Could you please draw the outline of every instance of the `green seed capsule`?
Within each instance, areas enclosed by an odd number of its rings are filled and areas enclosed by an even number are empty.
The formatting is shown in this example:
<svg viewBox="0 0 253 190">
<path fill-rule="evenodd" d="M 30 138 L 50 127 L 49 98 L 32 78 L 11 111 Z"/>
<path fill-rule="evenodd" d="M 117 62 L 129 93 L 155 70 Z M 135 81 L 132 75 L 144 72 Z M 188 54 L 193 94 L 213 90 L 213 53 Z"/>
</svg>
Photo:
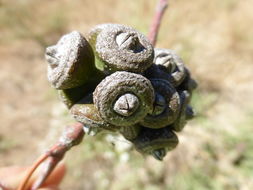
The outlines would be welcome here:
<svg viewBox="0 0 253 190">
<path fill-rule="evenodd" d="M 86 39 L 78 32 L 75 31 L 65 35 L 58 41 L 56 45 L 48 47 L 46 50 L 46 54 L 45 56 L 48 63 L 48 78 L 53 87 L 57 89 L 68 89 L 77 87 L 90 82 L 92 77 L 97 74 L 97 70 L 94 64 L 94 55 L 92 49 Z"/>
<path fill-rule="evenodd" d="M 154 63 L 159 66 L 159 68 L 163 70 L 171 75 L 171 83 L 175 86 L 179 86 L 182 82 L 186 76 L 186 70 L 184 64 L 182 60 L 173 50 L 165 49 L 155 48 L 155 54 Z"/>
<path fill-rule="evenodd" d="M 71 115 L 78 121 L 91 128 L 95 129 L 96 131 L 100 131 L 103 129 L 111 131 L 115 131 L 119 129 L 121 127 L 115 126 L 113 125 L 108 123 L 100 117 L 99 113 L 94 104 L 91 104 L 90 97 L 86 97 L 72 106 L 70 110 Z"/>
<path fill-rule="evenodd" d="M 122 127 L 120 128 L 120 132 L 127 140 L 131 140 L 135 139 L 138 135 L 140 131 L 141 127 L 138 125 L 133 125 L 135 126 L 130 126 Z"/>
<path fill-rule="evenodd" d="M 172 132 L 170 128 L 166 127 L 167 128 L 154 129 L 142 127 L 141 131 L 139 133 L 138 137 L 132 141 L 134 143 L 136 150 L 143 154 L 148 154 L 153 155 L 156 159 L 161 160 L 165 156 L 167 151 L 169 151 L 173 149 L 177 146 L 178 142 L 178 139 L 175 133 Z"/>
<path fill-rule="evenodd" d="M 146 70 L 152 63 L 154 54 L 152 45 L 151 44 L 146 37 L 132 28 L 117 24 L 105 24 L 96 26 L 90 33 L 89 36 L 89 41 L 95 53 L 96 61 L 96 67 L 105 72 L 106 73 L 112 73 L 116 71 L 127 71 L 131 72 L 140 73 Z"/>
<path fill-rule="evenodd" d="M 160 128 L 165 127 L 173 123 L 176 119 L 178 115 L 180 108 L 180 99 L 179 95 L 176 90 L 168 81 L 161 79 L 150 79 L 156 94 L 156 98 L 154 104 L 152 113 L 147 115 L 144 119 L 144 120 L 139 123 L 144 126 L 150 128 Z"/>
<path fill-rule="evenodd" d="M 113 125 L 120 126 L 130 126 L 134 125 L 144 118 L 146 115 L 152 111 L 154 99 L 154 90 L 149 80 L 141 75 L 133 73 L 128 72 L 118 71 L 105 78 L 96 88 L 93 94 L 94 103 L 100 114 L 101 118 Z"/>
<path fill-rule="evenodd" d="M 186 124 L 187 122 L 187 116 L 186 112 L 187 108 L 187 104 L 189 100 L 188 100 L 190 96 L 188 92 L 186 91 L 182 91 L 184 92 L 180 92 L 180 98 L 181 102 L 180 111 L 177 118 L 173 124 L 171 125 L 173 129 L 174 130 L 178 132 L 182 130 Z"/>
</svg>

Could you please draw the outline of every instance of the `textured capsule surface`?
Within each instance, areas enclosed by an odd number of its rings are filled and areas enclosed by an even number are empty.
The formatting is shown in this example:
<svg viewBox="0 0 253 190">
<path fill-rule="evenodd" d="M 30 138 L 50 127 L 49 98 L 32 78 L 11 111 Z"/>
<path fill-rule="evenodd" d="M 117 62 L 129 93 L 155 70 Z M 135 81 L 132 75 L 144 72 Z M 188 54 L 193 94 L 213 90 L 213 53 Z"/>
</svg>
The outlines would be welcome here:
<svg viewBox="0 0 253 190">
<path fill-rule="evenodd" d="M 96 26 L 90 33 L 89 38 L 96 56 L 98 63 L 99 67 L 103 70 L 110 72 L 119 71 L 126 71 L 138 73 L 145 71 L 148 67 L 152 65 L 154 55 L 154 51 L 152 45 L 145 36 L 134 29 L 123 25 L 115 24 L 104 24 Z"/>
<path fill-rule="evenodd" d="M 150 81 L 144 77 L 138 74 L 128 72 L 118 71 L 107 77 L 97 86 L 93 94 L 93 98 L 95 105 L 99 112 L 102 118 L 113 125 L 126 126 L 134 125 L 144 118 L 146 115 L 152 111 L 154 99 L 154 90 L 152 86 Z M 120 97 L 124 96 L 127 94 L 131 94 L 135 96 L 137 100 L 134 107 L 134 112 L 128 115 L 121 114 L 115 111 L 115 105 Z M 129 103 L 126 100 L 125 102 L 127 104 Z M 129 105 L 125 105 L 127 108 Z"/>
<path fill-rule="evenodd" d="M 95 70 L 94 63 L 94 55 L 92 50 L 89 44 L 83 36 L 78 32 L 75 31 L 65 35 L 60 39 L 56 45 L 46 48 L 45 57 L 48 63 L 48 79 L 54 88 L 59 89 L 67 89 L 76 87 L 81 85 L 90 80 L 91 74 Z"/>
<path fill-rule="evenodd" d="M 195 114 L 190 104 L 191 97 L 197 86 L 196 82 L 192 77 L 190 71 L 184 64 L 179 55 L 174 50 L 154 48 L 146 37 L 133 28 L 118 24 L 102 24 L 94 27 L 90 32 L 87 40 L 78 32 L 73 32 L 62 37 L 57 44 L 46 49 L 46 59 L 48 63 L 48 78 L 53 87 L 59 91 L 61 101 L 66 105 L 69 110 L 71 115 L 79 122 L 83 123 L 85 132 L 92 135 L 104 130 L 120 133 L 126 139 L 131 142 L 137 151 L 144 155 L 151 155 L 156 159 L 162 161 L 168 152 L 174 149 L 178 143 L 178 138 L 174 131 L 181 132 L 189 119 L 193 118 Z"/>
</svg>

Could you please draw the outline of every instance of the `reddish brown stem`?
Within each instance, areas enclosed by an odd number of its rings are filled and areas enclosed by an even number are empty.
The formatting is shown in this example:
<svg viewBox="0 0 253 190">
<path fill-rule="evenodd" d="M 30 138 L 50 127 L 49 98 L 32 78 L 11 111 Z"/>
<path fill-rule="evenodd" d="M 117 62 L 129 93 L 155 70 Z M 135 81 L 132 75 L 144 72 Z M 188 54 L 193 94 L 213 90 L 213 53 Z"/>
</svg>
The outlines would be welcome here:
<svg viewBox="0 0 253 190">
<path fill-rule="evenodd" d="M 159 0 L 156 11 L 155 15 L 152 22 L 148 36 L 148 38 L 154 47 L 156 43 L 159 30 L 159 29 L 161 22 L 163 16 L 165 11 L 168 6 L 168 1 L 166 0 Z"/>
<path fill-rule="evenodd" d="M 48 152 L 43 155 L 35 162 L 31 168 L 27 173 L 17 190 L 25 190 L 26 187 L 31 177 L 37 168 L 47 159 L 49 159 L 47 164 L 44 166 L 46 166 L 44 171 L 37 179 L 32 187 L 33 190 L 35 190 L 43 185 L 48 176 L 52 173 L 54 169 L 57 165 L 62 159 L 67 151 L 74 146 L 78 144 L 82 141 L 84 135 L 83 126 L 81 123 L 78 123 L 73 125 L 66 128 L 63 133 L 58 143 L 53 146 Z"/>
<path fill-rule="evenodd" d="M 60 161 L 62 159 L 56 159 L 52 157 L 50 157 L 43 167 L 43 170 L 41 174 L 37 179 L 33 185 L 31 189 L 31 190 L 35 190 L 42 186 L 42 185 L 48 177 L 52 172 L 57 165 Z"/>
<path fill-rule="evenodd" d="M 24 178 L 24 179 L 20 185 L 17 190 L 25 190 L 26 187 L 32 175 L 35 171 L 49 156 L 49 154 L 45 153 L 47 154 L 42 155 L 33 165 L 28 171 Z"/>
</svg>

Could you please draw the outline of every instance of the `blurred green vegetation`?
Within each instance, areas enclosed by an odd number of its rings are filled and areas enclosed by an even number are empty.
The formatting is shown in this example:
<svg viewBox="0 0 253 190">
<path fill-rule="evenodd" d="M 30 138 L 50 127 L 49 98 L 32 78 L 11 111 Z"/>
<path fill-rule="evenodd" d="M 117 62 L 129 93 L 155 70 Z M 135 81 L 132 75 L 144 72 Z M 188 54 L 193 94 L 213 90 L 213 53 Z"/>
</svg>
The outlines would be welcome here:
<svg viewBox="0 0 253 190">
<path fill-rule="evenodd" d="M 0 136 L 0 153 L 5 153 L 3 152 L 7 151 L 12 148 L 16 146 L 17 144 L 11 139 L 6 138 L 2 136 Z"/>
<path fill-rule="evenodd" d="M 46 14 L 41 17 L 41 15 L 36 16 L 41 12 L 40 7 L 41 3 L 38 1 L 30 2 L 20 1 L 15 3 L 12 1 L 8 2 L 4 2 L 0 10 L 0 28 L 2 28 L 5 36 L 0 39 L 2 43 L 11 41 L 19 39 L 31 39 L 37 42 L 44 47 L 48 46 L 52 42 L 47 40 L 47 34 L 53 35 L 57 35 L 58 36 L 64 33 L 67 22 L 66 14 L 62 14 L 63 9 L 53 9 L 47 8 Z M 33 14 L 37 11 L 37 14 Z"/>
</svg>

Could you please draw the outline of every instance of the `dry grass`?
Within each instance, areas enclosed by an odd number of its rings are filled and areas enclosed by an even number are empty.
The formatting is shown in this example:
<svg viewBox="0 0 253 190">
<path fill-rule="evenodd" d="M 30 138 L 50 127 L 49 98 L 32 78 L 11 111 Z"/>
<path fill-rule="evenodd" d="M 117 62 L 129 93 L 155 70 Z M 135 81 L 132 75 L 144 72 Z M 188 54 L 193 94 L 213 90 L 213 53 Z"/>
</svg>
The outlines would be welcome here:
<svg viewBox="0 0 253 190">
<path fill-rule="evenodd" d="M 188 190 L 205 189 L 248 190 L 253 189 L 253 142 L 252 138 L 253 112 L 253 82 L 251 78 L 253 71 L 253 30 L 251 26 L 253 21 L 252 0 L 237 1 L 233 0 L 194 1 L 176 0 L 172 1 L 163 21 L 157 46 L 174 49 L 179 52 L 199 82 L 199 88 L 193 99 L 193 103 L 199 114 L 197 118 L 188 125 L 180 136 L 180 144 L 177 149 L 169 154 L 163 163 L 158 162 L 150 158 L 144 158 L 129 147 L 122 148 L 126 143 L 116 137 L 116 148 L 105 134 L 95 138 L 87 137 L 82 145 L 72 150 L 67 156 L 66 161 L 69 166 L 69 173 L 62 185 L 63 189 L 98 189 L 126 190 L 131 189 L 140 190 L 173 189 Z M 44 46 L 55 43 L 61 35 L 72 30 L 79 30 L 85 35 L 91 27 L 99 23 L 112 22 L 130 25 L 146 34 L 154 9 L 155 1 L 139 0 L 103 0 L 78 0 L 74 1 L 66 0 L 59 1 L 43 0 L 1 0 L 0 5 L 0 90 L 0 165 L 29 164 L 51 143 L 55 140 L 64 126 L 71 121 L 69 117 L 46 80 L 46 64 L 43 58 Z"/>
</svg>

